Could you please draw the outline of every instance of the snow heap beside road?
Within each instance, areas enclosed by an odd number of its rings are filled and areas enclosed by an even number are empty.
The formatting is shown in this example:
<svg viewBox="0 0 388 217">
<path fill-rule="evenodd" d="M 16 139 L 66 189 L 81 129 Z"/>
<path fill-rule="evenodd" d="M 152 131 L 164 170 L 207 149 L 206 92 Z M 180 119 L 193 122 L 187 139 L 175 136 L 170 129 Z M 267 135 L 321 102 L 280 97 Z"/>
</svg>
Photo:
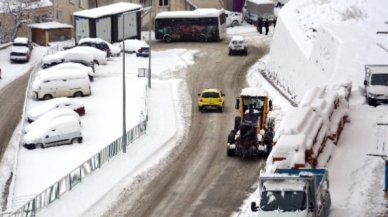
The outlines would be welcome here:
<svg viewBox="0 0 388 217">
<path fill-rule="evenodd" d="M 331 154 L 321 156 L 326 147 L 337 143 L 347 118 L 348 110 L 348 102 L 351 90 L 351 84 L 346 84 L 342 86 L 328 86 L 324 88 L 315 88 L 306 92 L 299 107 L 291 109 L 288 111 L 276 133 L 274 139 L 275 144 L 271 153 L 267 160 L 267 164 L 266 169 L 273 171 L 278 168 L 305 168 L 326 166 L 327 161 Z M 318 158 L 326 158 L 321 160 Z M 318 163 L 323 161 L 323 164 Z"/>
<path fill-rule="evenodd" d="M 355 85 L 361 84 L 364 75 L 363 70 L 365 62 L 380 64 L 388 62 L 388 53 L 376 45 L 378 38 L 376 31 L 382 30 L 388 17 L 388 13 L 374 5 L 380 5 L 380 8 L 388 7 L 388 3 L 377 0 L 366 1 L 350 0 L 346 1 L 324 0 L 303 0 L 299 1 L 290 1 L 280 12 L 273 39 L 267 68 L 269 77 L 273 80 L 277 80 L 283 91 L 297 102 L 299 102 L 305 91 L 312 88 L 334 83 L 339 84 L 350 80 Z M 379 17 L 386 17 L 380 20 Z"/>
</svg>

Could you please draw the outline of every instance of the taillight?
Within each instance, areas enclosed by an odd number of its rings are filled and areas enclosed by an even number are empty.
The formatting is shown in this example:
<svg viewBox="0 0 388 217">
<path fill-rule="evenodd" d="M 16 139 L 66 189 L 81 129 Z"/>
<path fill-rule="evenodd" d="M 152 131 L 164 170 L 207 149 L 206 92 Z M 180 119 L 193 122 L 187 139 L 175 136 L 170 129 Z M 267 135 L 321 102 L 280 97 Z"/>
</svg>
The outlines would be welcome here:
<svg viewBox="0 0 388 217">
<path fill-rule="evenodd" d="M 222 102 L 222 100 L 223 99 L 219 98 L 219 102 Z"/>
<path fill-rule="evenodd" d="M 202 98 L 200 98 L 200 102 L 203 102 Z"/>
</svg>

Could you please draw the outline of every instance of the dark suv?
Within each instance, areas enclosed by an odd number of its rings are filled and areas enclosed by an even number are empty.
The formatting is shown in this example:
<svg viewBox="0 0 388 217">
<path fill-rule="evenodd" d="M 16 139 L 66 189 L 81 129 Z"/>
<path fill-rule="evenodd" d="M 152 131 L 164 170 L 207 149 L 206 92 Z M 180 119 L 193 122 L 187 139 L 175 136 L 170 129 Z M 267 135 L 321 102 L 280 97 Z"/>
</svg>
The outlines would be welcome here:
<svg viewBox="0 0 388 217">
<path fill-rule="evenodd" d="M 149 53 L 150 53 L 149 47 L 141 47 L 136 51 L 136 55 L 137 57 L 140 56 L 145 57 L 149 57 Z"/>
<path fill-rule="evenodd" d="M 120 56 L 120 52 L 122 51 L 118 48 L 110 44 L 104 40 L 99 38 L 83 38 L 78 42 L 78 46 L 85 46 L 94 47 L 107 53 L 107 57 L 111 57 Z"/>
</svg>

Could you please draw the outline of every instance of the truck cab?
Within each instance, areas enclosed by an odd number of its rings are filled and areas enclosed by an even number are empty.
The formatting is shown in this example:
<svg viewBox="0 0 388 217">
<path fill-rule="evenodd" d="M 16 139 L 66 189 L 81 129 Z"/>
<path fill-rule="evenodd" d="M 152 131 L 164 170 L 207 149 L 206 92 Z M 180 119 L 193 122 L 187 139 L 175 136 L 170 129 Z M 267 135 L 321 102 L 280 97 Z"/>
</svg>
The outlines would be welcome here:
<svg viewBox="0 0 388 217">
<path fill-rule="evenodd" d="M 388 65 L 365 65 L 365 76 L 364 80 L 365 92 L 366 100 L 369 105 L 376 106 L 383 103 L 388 103 Z"/>
<path fill-rule="evenodd" d="M 251 210 L 254 212 L 258 212 L 258 216 L 285 216 L 308 217 L 328 217 L 331 205 L 331 201 L 329 189 L 329 184 L 326 169 L 278 169 L 272 174 L 262 174 L 259 179 L 260 197 L 259 203 L 253 202 L 251 204 Z"/>
<path fill-rule="evenodd" d="M 15 38 L 12 44 L 11 50 L 10 57 L 11 62 L 28 62 L 30 58 L 31 54 L 33 48 L 31 43 L 29 39 L 24 37 L 18 37 L 16 38 Z"/>
</svg>

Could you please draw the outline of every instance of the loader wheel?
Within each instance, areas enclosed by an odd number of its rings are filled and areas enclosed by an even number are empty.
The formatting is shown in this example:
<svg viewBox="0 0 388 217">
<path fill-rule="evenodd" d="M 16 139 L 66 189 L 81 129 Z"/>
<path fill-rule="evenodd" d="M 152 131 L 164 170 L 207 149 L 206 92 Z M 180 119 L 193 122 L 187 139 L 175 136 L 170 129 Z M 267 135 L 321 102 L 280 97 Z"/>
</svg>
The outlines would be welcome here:
<svg viewBox="0 0 388 217">
<path fill-rule="evenodd" d="M 238 130 L 240 127 L 241 117 L 240 116 L 236 116 L 235 118 L 234 125 L 234 130 Z"/>
<path fill-rule="evenodd" d="M 233 149 L 229 149 L 228 147 L 227 152 L 227 156 L 230 157 L 234 157 L 235 155 L 235 150 Z"/>
</svg>

